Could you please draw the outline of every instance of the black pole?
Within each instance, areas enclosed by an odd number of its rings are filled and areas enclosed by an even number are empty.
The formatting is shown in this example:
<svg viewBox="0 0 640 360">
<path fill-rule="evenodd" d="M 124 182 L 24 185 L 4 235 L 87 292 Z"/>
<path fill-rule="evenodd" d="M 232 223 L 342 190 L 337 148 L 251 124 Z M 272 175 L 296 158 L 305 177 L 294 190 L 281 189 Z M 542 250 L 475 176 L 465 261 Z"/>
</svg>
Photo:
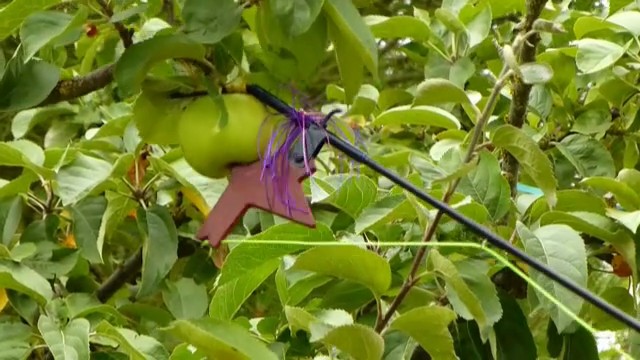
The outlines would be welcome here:
<svg viewBox="0 0 640 360">
<path fill-rule="evenodd" d="M 548 268 L 545 264 L 537 260 L 490 231 L 481 225 L 468 218 L 445 203 L 429 195 L 405 179 L 374 161 L 363 152 L 334 134 L 326 130 L 329 145 L 339 150 L 352 159 L 368 167 L 374 171 L 384 176 L 396 184 L 468 228 L 478 235 L 486 239 L 493 245 L 509 253 L 541 273 L 555 281 L 608 314 L 629 326 L 640 334 L 640 321 L 615 307 L 596 295 L 565 277 Z M 288 115 L 294 112 L 294 109 L 265 90 L 255 85 L 247 85 L 247 92 L 284 115 Z"/>
<path fill-rule="evenodd" d="M 354 160 L 368 167 L 374 171 L 384 176 L 396 184 L 470 229 L 478 235 L 486 239 L 493 245 L 509 253 L 581 297 L 640 333 L 640 322 L 626 313 L 613 306 L 588 290 L 576 284 L 571 280 L 551 270 L 544 264 L 490 231 L 481 225 L 468 218 L 445 203 L 427 194 L 408 181 L 375 162 L 364 153 L 349 143 L 329 132 L 329 144 Z"/>
</svg>

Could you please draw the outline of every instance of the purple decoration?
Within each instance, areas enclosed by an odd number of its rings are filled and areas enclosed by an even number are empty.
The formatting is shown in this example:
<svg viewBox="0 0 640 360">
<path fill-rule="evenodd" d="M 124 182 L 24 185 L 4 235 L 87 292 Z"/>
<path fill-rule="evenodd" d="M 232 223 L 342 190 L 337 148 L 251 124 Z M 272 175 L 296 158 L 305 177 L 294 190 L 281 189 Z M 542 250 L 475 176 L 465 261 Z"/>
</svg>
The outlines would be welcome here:
<svg viewBox="0 0 640 360">
<path fill-rule="evenodd" d="M 288 189 L 289 163 L 288 154 L 297 141 L 303 141 L 303 154 L 305 173 L 311 176 L 311 170 L 309 165 L 310 155 L 306 153 L 307 149 L 307 130 L 312 123 L 319 124 L 324 129 L 333 116 L 341 110 L 333 110 L 327 115 L 317 112 L 307 112 L 303 110 L 293 110 L 284 116 L 288 119 L 278 126 L 270 137 L 264 155 L 258 148 L 259 158 L 262 163 L 261 182 L 267 186 L 272 186 L 276 197 L 275 201 L 280 201 L 287 207 L 290 217 L 292 211 L 305 211 L 299 208 L 291 196 Z M 357 146 L 361 139 L 358 129 L 354 129 Z M 296 98 L 301 95 L 293 88 L 294 98 L 293 104 L 297 104 Z M 345 131 L 336 126 L 339 135 L 346 137 Z M 269 119 L 268 117 L 261 126 L 258 139 L 261 139 L 262 128 Z M 353 164 L 350 160 L 348 167 L 351 168 Z"/>
</svg>

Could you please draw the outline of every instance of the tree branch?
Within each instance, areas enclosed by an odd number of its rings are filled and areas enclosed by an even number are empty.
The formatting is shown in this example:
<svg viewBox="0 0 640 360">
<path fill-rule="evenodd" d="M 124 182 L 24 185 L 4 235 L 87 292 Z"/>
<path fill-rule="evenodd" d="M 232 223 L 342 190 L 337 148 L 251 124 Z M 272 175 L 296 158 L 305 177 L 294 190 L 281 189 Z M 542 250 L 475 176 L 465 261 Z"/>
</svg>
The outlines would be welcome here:
<svg viewBox="0 0 640 360">
<path fill-rule="evenodd" d="M 66 80 L 61 80 L 58 83 L 46 99 L 41 103 L 37 105 L 38 107 L 52 104 L 77 98 L 103 88 L 110 84 L 113 80 L 113 75 L 115 64 L 110 64 L 93 71 L 85 76 L 81 76 Z"/>
<path fill-rule="evenodd" d="M 132 32 L 128 29 L 120 22 L 113 23 L 120 36 L 123 42 L 124 47 L 126 48 L 130 47 L 133 43 L 132 38 Z M 107 17 L 110 18 L 113 16 L 113 11 L 109 5 L 105 0 L 96 0 L 104 12 Z"/>
<path fill-rule="evenodd" d="M 126 283 L 136 276 L 142 267 L 143 259 L 143 255 L 142 248 L 137 251 L 126 260 L 123 265 L 114 271 L 101 285 L 96 292 L 96 296 L 99 301 L 104 303 L 112 296 Z"/>
<path fill-rule="evenodd" d="M 527 36 L 523 41 L 516 54 L 520 63 L 535 62 L 536 48 L 540 40 L 539 36 L 536 32 L 527 37 L 531 30 L 535 21 L 540 15 L 547 1 L 545 0 L 528 0 L 526 4 L 527 6 L 527 11 L 525 19 L 520 30 L 520 36 Z M 522 128 L 526 117 L 530 94 L 532 86 L 523 82 L 521 78 L 515 77 L 513 84 L 512 101 L 510 107 L 507 123 L 518 128 Z M 519 177 L 519 165 L 516 159 L 506 151 L 503 156 L 502 169 L 509 184 L 513 198 L 517 193 L 517 185 Z"/>
</svg>

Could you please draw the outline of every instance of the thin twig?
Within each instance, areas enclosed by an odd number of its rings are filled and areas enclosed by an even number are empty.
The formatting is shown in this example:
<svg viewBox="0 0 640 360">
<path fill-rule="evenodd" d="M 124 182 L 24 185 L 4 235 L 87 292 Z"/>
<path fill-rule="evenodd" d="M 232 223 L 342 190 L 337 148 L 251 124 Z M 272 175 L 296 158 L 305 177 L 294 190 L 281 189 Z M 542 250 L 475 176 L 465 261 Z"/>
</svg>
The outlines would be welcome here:
<svg viewBox="0 0 640 360">
<path fill-rule="evenodd" d="M 168 24 L 174 25 L 175 23 L 175 18 L 174 5 L 173 0 L 163 0 L 163 11 L 165 12 L 166 16 L 166 20 Z"/>
<path fill-rule="evenodd" d="M 140 248 L 124 262 L 124 264 L 111 274 L 99 287 L 96 292 L 96 296 L 98 300 L 104 303 L 119 290 L 122 286 L 133 278 L 136 277 L 142 266 L 143 258 L 143 253 L 142 248 Z"/>
<path fill-rule="evenodd" d="M 114 22 L 113 24 L 120 36 L 123 42 L 123 46 L 126 48 L 130 47 L 133 43 L 132 36 L 132 32 L 128 29 L 120 22 Z M 105 0 L 96 0 L 104 12 L 105 15 L 110 19 L 114 14 L 112 9 L 109 5 Z"/>
</svg>

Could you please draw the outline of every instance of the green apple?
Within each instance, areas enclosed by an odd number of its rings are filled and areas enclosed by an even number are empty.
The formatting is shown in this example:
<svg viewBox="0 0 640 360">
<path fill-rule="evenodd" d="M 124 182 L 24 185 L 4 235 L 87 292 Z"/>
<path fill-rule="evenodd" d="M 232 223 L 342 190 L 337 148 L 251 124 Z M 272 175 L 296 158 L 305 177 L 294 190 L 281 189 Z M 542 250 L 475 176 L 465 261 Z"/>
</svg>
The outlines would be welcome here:
<svg viewBox="0 0 640 360">
<path fill-rule="evenodd" d="M 284 117 L 277 115 L 254 97 L 246 94 L 235 93 L 222 95 L 228 114 L 228 123 L 220 128 L 218 123 L 222 109 L 210 96 L 201 97 L 186 105 L 178 123 L 178 135 L 185 159 L 194 170 L 203 175 L 212 178 L 220 178 L 228 176 L 232 165 L 250 163 L 259 159 L 259 152 L 263 154 L 277 125 Z"/>
</svg>

